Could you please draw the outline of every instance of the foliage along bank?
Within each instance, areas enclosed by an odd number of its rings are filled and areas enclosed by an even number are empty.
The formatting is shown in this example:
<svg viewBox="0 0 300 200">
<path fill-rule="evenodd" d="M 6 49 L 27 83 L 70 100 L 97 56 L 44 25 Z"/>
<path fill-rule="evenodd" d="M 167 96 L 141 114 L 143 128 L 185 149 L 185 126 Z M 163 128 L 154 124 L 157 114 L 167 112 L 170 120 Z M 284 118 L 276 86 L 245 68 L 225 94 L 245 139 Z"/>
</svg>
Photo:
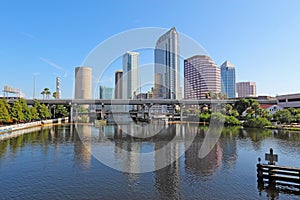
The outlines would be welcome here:
<svg viewBox="0 0 300 200">
<path fill-rule="evenodd" d="M 6 99 L 1 99 L 0 102 L 0 124 L 7 124 L 18 123 L 29 122 L 38 120 L 42 120 L 49 119 L 53 116 L 54 117 L 66 117 L 69 115 L 68 111 L 64 106 L 60 105 L 53 107 L 53 109 L 55 112 L 55 116 L 51 114 L 50 109 L 44 104 L 39 103 L 37 100 L 34 100 L 34 105 L 32 106 L 28 106 L 25 100 L 21 98 L 20 99 L 16 101 L 11 105 L 8 103 Z"/>
</svg>

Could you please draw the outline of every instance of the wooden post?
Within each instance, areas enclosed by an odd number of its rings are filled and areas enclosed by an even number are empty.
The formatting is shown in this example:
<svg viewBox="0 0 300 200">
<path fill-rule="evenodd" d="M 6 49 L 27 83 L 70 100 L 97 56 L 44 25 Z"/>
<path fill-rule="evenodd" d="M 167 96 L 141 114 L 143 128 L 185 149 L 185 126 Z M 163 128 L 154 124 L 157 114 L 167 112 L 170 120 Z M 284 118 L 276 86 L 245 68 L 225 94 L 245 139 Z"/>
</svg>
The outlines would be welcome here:
<svg viewBox="0 0 300 200">
<path fill-rule="evenodd" d="M 257 165 L 257 176 L 258 182 L 263 182 L 263 175 L 262 166 L 259 162 Z"/>
<path fill-rule="evenodd" d="M 262 191 L 264 188 L 263 175 L 263 171 L 262 171 L 263 169 L 261 164 L 259 162 L 257 165 L 257 186 L 259 191 Z M 260 161 L 260 158 L 259 159 Z"/>
<path fill-rule="evenodd" d="M 270 152 L 269 154 L 265 154 L 265 160 L 267 160 L 269 165 L 275 165 L 275 162 L 278 162 L 278 155 L 274 154 L 273 155 L 273 150 L 274 149 L 270 148 Z M 270 167 L 268 171 L 269 181 L 269 185 L 273 185 L 276 184 L 276 180 L 275 182 L 273 175 L 274 176 L 273 170 Z"/>
</svg>

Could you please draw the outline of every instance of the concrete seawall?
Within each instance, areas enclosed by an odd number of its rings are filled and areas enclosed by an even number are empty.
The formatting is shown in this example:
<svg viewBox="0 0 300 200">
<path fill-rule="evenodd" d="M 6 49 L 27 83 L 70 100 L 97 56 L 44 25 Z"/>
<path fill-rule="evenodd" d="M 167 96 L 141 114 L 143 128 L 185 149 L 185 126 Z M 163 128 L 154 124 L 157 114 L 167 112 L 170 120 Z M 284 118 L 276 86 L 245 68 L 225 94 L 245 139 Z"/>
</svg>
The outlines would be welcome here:
<svg viewBox="0 0 300 200">
<path fill-rule="evenodd" d="M 55 119 L 45 120 L 33 122 L 21 124 L 12 125 L 8 126 L 0 127 L 0 141 L 3 140 L 19 136 L 20 135 L 21 135 L 35 131 L 41 130 L 41 127 L 45 125 L 52 125 L 57 124 L 68 123 L 68 118 L 57 118 L 59 119 Z"/>
</svg>

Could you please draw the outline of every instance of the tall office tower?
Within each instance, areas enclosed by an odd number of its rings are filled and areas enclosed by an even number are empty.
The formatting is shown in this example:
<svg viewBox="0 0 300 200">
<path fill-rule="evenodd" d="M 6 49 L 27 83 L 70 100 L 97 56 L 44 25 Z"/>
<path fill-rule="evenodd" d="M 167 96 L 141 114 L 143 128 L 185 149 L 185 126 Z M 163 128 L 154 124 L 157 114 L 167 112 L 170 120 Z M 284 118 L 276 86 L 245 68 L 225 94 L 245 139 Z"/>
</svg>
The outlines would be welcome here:
<svg viewBox="0 0 300 200">
<path fill-rule="evenodd" d="M 60 77 L 56 77 L 56 97 L 54 98 L 59 99 L 60 99 L 61 95 L 61 87 L 60 89 L 61 78 Z"/>
<path fill-rule="evenodd" d="M 256 97 L 256 83 L 254 82 L 239 82 L 236 84 L 237 88 L 238 97 Z"/>
<path fill-rule="evenodd" d="M 92 97 L 92 68 L 86 67 L 76 67 L 75 70 L 75 99 L 91 99 Z"/>
<path fill-rule="evenodd" d="M 155 81 L 154 88 L 154 93 L 153 95 L 155 99 L 180 99 L 182 98 L 180 90 L 180 68 L 179 53 L 179 49 L 178 34 L 174 26 L 166 33 L 159 38 L 156 44 L 155 51 L 155 55 L 154 61 L 155 59 L 154 80 Z"/>
<path fill-rule="evenodd" d="M 140 90 L 140 83 L 139 64 L 139 53 L 135 52 L 126 52 L 123 56 L 123 75 L 122 77 L 123 81 L 123 85 L 122 98 L 125 99 L 134 99 L 139 92 Z"/>
<path fill-rule="evenodd" d="M 207 98 L 207 96 L 210 92 L 215 93 L 221 93 L 221 74 L 220 69 L 212 60 L 209 56 L 201 55 L 197 55 L 184 60 L 184 99 L 202 99 Z"/>
<path fill-rule="evenodd" d="M 99 93 L 99 95 L 100 93 L 99 98 L 102 99 L 110 100 L 114 98 L 113 91 L 115 90 L 112 88 L 107 87 L 103 86 L 100 86 Z"/>
<path fill-rule="evenodd" d="M 115 99 L 122 99 L 122 90 L 123 86 L 122 81 L 123 71 L 121 70 L 119 70 L 115 72 Z"/>
<path fill-rule="evenodd" d="M 221 80 L 222 86 L 221 84 L 222 92 L 222 93 L 226 94 L 228 98 L 235 98 L 236 96 L 236 83 L 235 68 L 233 64 L 228 61 L 225 61 L 221 66 Z"/>
</svg>

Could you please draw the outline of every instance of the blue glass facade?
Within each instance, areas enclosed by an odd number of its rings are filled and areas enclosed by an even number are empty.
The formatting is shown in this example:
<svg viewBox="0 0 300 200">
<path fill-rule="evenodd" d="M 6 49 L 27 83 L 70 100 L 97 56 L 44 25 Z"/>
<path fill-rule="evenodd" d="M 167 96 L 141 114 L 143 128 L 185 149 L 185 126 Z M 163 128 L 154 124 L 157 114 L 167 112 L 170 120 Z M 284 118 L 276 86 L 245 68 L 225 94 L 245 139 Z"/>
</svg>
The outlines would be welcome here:
<svg viewBox="0 0 300 200">
<path fill-rule="evenodd" d="M 235 98 L 236 96 L 236 80 L 235 69 L 233 65 L 227 61 L 225 61 L 221 66 L 221 80 L 222 86 L 221 84 L 222 89 L 222 93 L 226 94 L 228 98 Z"/>
<path fill-rule="evenodd" d="M 155 63 L 155 78 L 154 76 L 155 83 L 154 90 L 155 90 L 154 94 L 154 98 L 159 99 L 181 99 L 180 84 L 179 75 L 180 73 L 179 56 L 178 34 L 175 28 L 173 28 L 159 38 L 156 44 L 155 51 L 154 59 Z"/>
</svg>

